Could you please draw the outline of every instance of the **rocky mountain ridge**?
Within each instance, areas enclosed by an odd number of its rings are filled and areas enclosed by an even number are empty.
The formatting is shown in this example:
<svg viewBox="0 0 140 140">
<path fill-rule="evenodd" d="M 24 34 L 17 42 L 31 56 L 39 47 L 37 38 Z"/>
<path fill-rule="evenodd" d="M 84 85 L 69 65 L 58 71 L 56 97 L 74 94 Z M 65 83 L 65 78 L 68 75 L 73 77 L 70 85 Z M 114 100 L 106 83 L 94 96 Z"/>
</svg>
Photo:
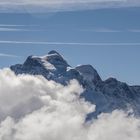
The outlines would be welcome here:
<svg viewBox="0 0 140 140">
<path fill-rule="evenodd" d="M 135 116 L 140 114 L 140 86 L 130 86 L 127 84 L 123 82 L 121 82 L 114 78 L 108 78 L 107 80 L 103 81 L 96 70 L 90 65 L 82 65 L 75 67 L 77 68 L 72 68 L 62 56 L 57 52 L 53 50 L 54 51 L 50 51 L 47 55 L 41 57 L 37 56 L 29 56 L 23 64 L 20 64 L 14 65 L 10 67 L 12 71 L 13 71 L 17 74 L 22 74 L 41 75 L 45 77 L 45 78 L 49 80 L 53 80 L 57 82 L 65 85 L 66 84 L 72 79 L 76 79 L 83 86 L 85 90 L 84 93 L 82 93 L 81 97 L 83 97 L 88 101 L 94 104 L 96 104 L 96 112 L 93 113 L 88 115 L 89 118 L 93 116 L 96 116 L 102 112 L 110 112 L 116 109 L 121 109 L 126 110 L 132 108 L 134 112 Z"/>
</svg>

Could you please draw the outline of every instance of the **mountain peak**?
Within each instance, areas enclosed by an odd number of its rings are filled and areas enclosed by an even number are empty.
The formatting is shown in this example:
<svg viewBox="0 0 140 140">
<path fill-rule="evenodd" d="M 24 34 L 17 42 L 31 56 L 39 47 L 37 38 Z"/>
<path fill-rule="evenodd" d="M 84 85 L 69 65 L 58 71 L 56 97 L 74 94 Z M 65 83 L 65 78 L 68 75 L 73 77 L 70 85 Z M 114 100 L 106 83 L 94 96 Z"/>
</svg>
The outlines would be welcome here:
<svg viewBox="0 0 140 140">
<path fill-rule="evenodd" d="M 55 54 L 62 56 L 56 51 L 54 50 L 51 50 L 48 54 L 48 55 Z"/>
<path fill-rule="evenodd" d="M 53 65 L 58 69 L 62 71 L 66 71 L 67 67 L 69 67 L 69 65 L 65 59 L 64 59 L 62 55 L 60 55 L 57 51 L 53 50 L 49 52 L 48 55 L 44 56 L 43 59 Z"/>
<path fill-rule="evenodd" d="M 45 78 L 49 80 L 53 80 L 57 82 L 65 85 L 66 84 L 72 79 L 76 79 L 83 86 L 85 90 L 81 95 L 81 97 L 83 97 L 88 101 L 94 104 L 97 106 L 96 111 L 93 115 L 92 113 L 91 116 L 95 115 L 95 116 L 102 112 L 109 112 L 114 110 L 115 109 L 126 109 L 128 104 L 133 106 L 132 107 L 136 113 L 136 114 L 140 114 L 140 108 L 139 104 L 140 98 L 140 87 L 138 86 L 136 87 L 130 86 L 125 83 L 121 82 L 114 78 L 110 78 L 104 81 L 103 82 L 98 73 L 92 66 L 93 65 L 80 65 L 75 68 L 70 67 L 66 60 L 56 51 L 52 49 L 47 55 L 43 56 L 29 56 L 23 64 L 18 64 L 10 67 L 12 71 L 13 71 L 17 74 L 22 74 L 41 75 L 45 77 Z"/>
<path fill-rule="evenodd" d="M 86 64 L 88 65 L 80 65 L 76 67 L 76 71 L 77 70 L 83 75 L 84 79 L 90 82 L 92 82 L 96 84 L 97 82 L 102 81 L 99 75 L 95 69 L 94 69 L 92 65 Z"/>
<path fill-rule="evenodd" d="M 41 65 L 40 60 L 40 58 L 38 57 L 36 57 L 32 55 L 30 55 L 30 57 L 29 55 L 23 65 L 28 66 L 40 66 Z"/>
<path fill-rule="evenodd" d="M 14 65 L 10 67 L 16 74 L 27 73 L 37 75 L 42 75 L 47 78 L 50 77 L 52 77 L 52 74 L 55 78 L 57 74 L 61 75 L 61 74 L 66 72 L 68 66 L 69 67 L 70 67 L 66 60 L 57 52 L 54 50 L 50 51 L 47 55 L 43 56 L 34 56 L 32 55 L 27 57 L 27 58 L 23 64 L 20 64 Z"/>
</svg>

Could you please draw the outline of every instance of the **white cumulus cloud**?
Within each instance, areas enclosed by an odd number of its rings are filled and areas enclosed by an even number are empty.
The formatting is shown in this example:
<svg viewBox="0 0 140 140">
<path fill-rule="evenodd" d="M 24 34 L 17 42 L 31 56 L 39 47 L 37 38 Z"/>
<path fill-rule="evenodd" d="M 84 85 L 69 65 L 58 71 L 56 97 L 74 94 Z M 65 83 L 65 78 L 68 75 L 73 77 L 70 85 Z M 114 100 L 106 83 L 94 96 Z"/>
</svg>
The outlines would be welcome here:
<svg viewBox="0 0 140 140">
<path fill-rule="evenodd" d="M 129 116 L 123 111 L 116 110 L 111 113 L 102 114 L 96 119 L 94 119 L 89 122 L 85 122 L 85 118 L 89 112 L 93 112 L 95 109 L 95 105 L 91 105 L 88 101 L 87 103 L 84 99 L 78 98 L 83 91 L 83 89 L 76 80 L 72 80 L 66 87 L 53 81 L 49 81 L 41 76 L 22 75 L 16 76 L 10 69 L 4 69 L 0 71 L 0 134 L 0 140 L 116 140 L 120 139 L 127 140 L 139 140 L 140 136 L 140 119 L 133 116 Z"/>
</svg>

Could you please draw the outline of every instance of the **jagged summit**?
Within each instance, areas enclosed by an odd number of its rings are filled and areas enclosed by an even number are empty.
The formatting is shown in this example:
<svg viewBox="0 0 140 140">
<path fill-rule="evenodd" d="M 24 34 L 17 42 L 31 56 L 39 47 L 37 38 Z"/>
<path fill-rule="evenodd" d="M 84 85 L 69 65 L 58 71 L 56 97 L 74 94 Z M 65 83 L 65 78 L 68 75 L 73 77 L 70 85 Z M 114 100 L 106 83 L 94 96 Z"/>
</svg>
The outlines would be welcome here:
<svg viewBox="0 0 140 140">
<path fill-rule="evenodd" d="M 36 56 L 30 55 L 32 56 L 27 57 L 26 61 L 22 64 L 20 64 L 14 65 L 10 67 L 16 74 L 20 74 L 24 73 L 36 75 L 41 75 L 50 80 L 54 80 L 63 83 L 65 83 L 66 79 L 64 75 L 66 75 L 67 71 L 67 68 L 70 67 L 70 66 L 62 56 L 57 52 L 53 50 L 46 55 L 44 56 Z"/>
<path fill-rule="evenodd" d="M 140 98 L 140 86 L 130 86 L 125 83 L 121 82 L 114 78 L 108 78 L 107 80 L 103 81 L 96 70 L 90 65 L 82 65 L 75 67 L 77 68 L 72 68 L 62 56 L 57 51 L 53 50 L 46 55 L 44 56 L 29 56 L 23 64 L 19 64 L 11 66 L 11 70 L 15 72 L 15 74 L 22 74 L 41 75 L 45 77 L 45 78 L 49 80 L 53 80 L 64 85 L 68 83 L 71 79 L 75 79 L 79 81 L 79 82 L 84 88 L 85 89 L 81 96 L 82 97 L 86 100 L 94 104 L 96 104 L 96 112 L 95 112 L 90 116 L 97 116 L 99 113 L 104 112 L 110 112 L 114 110 L 115 109 L 122 109 L 126 110 L 129 104 L 136 114 L 140 114 L 140 104 L 139 106 Z"/>
<path fill-rule="evenodd" d="M 48 52 L 48 55 L 55 54 L 62 56 L 56 51 L 54 50 L 50 50 L 52 51 Z"/>
<path fill-rule="evenodd" d="M 98 73 L 93 67 L 94 66 L 87 64 L 89 65 L 80 65 L 76 67 L 76 71 L 77 70 L 83 75 L 84 79 L 90 82 L 93 82 L 95 84 L 98 82 L 102 81 Z"/>
<path fill-rule="evenodd" d="M 65 72 L 68 66 L 69 68 L 69 65 L 65 59 L 57 52 L 53 50 L 54 51 L 51 51 L 47 54 L 49 55 L 44 56 L 43 59 L 44 61 L 48 62 L 53 65 L 56 69 L 60 69 L 61 71 L 65 70 Z"/>
<path fill-rule="evenodd" d="M 38 57 L 36 57 L 32 55 L 30 57 L 29 55 L 23 65 L 26 66 L 30 67 L 35 66 L 41 66 L 41 59 Z"/>
</svg>

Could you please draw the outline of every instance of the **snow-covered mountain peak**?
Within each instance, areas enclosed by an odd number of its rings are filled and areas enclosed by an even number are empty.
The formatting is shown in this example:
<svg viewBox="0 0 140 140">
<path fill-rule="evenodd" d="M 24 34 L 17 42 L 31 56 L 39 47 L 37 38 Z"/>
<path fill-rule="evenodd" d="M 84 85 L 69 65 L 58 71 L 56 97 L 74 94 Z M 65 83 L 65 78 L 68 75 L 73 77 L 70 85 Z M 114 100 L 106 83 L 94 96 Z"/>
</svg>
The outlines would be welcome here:
<svg viewBox="0 0 140 140">
<path fill-rule="evenodd" d="M 43 61 L 46 61 L 53 65 L 55 65 L 53 66 L 57 69 L 63 70 L 62 71 L 64 70 L 65 72 L 68 66 L 69 67 L 68 63 L 66 61 L 60 54 L 55 51 L 52 51 L 47 54 L 49 55 L 47 55 L 43 57 L 42 56 Z"/>
<path fill-rule="evenodd" d="M 28 67 L 37 66 L 41 66 L 42 65 L 41 62 L 41 58 L 36 56 L 31 55 L 30 57 L 29 55 L 23 65 Z"/>
<path fill-rule="evenodd" d="M 52 51 L 48 52 L 48 55 L 55 54 L 62 56 L 56 51 L 54 50 L 50 50 Z"/>
<path fill-rule="evenodd" d="M 102 81 L 99 75 L 95 69 L 90 65 L 80 65 L 76 67 L 76 71 L 77 69 L 83 76 L 86 81 L 93 82 L 95 84 L 100 81 Z"/>
<path fill-rule="evenodd" d="M 27 58 L 23 65 L 23 66 L 28 67 L 43 67 L 47 69 L 48 70 L 57 70 L 66 71 L 68 66 L 69 67 L 70 67 L 64 58 L 57 52 L 53 50 L 51 51 L 46 55 L 44 56 L 32 56 L 32 55 Z"/>
<path fill-rule="evenodd" d="M 135 114 L 140 114 L 140 104 L 139 106 L 140 98 L 140 86 L 130 86 L 125 83 L 121 82 L 114 78 L 110 78 L 104 81 L 101 79 L 97 71 L 90 65 L 82 65 L 75 67 L 77 68 L 72 68 L 62 56 L 57 52 L 53 50 L 54 51 L 50 51 L 47 55 L 43 56 L 29 56 L 23 64 L 20 64 L 14 65 L 10 67 L 15 73 L 16 74 L 22 74 L 41 75 L 45 77 L 45 78 L 49 80 L 53 80 L 64 85 L 68 83 L 70 80 L 75 79 L 82 85 L 85 90 L 84 91 L 81 95 L 81 97 L 83 97 L 88 101 L 94 104 L 96 104 L 96 112 L 93 113 L 95 114 L 91 114 L 91 117 L 95 116 L 102 112 L 110 112 L 114 110 L 115 109 L 122 109 L 126 110 L 127 109 L 127 105 L 130 105 L 133 110 L 134 110 Z"/>
<path fill-rule="evenodd" d="M 26 61 L 22 64 L 20 64 L 14 65 L 10 67 L 16 74 L 21 74 L 25 73 L 35 75 L 41 75 L 48 79 L 49 80 L 54 80 L 63 84 L 64 82 L 64 84 L 71 79 L 75 77 L 76 78 L 73 73 L 75 72 L 67 71 L 67 70 L 70 66 L 66 61 L 58 52 L 54 51 L 50 51 L 47 55 L 43 56 L 31 56 L 27 57 Z"/>
</svg>

